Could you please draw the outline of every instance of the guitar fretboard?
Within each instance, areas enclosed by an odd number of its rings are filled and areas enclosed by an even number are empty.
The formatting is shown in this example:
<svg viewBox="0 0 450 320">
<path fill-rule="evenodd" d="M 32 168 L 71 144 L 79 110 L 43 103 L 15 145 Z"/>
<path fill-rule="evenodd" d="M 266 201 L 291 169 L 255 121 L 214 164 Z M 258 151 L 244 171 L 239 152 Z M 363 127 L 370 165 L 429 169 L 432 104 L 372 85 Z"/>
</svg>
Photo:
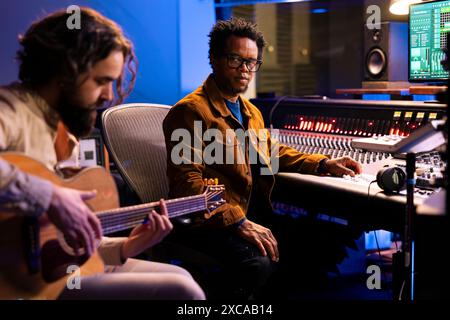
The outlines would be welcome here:
<svg viewBox="0 0 450 320">
<path fill-rule="evenodd" d="M 104 234 L 109 234 L 120 231 L 130 229 L 142 223 L 148 214 L 153 210 L 159 210 L 159 201 L 145 204 L 113 209 L 111 210 L 97 212 L 97 216 L 101 223 Z M 205 196 L 203 195 L 197 195 L 188 197 L 169 200 L 165 201 L 168 212 L 170 218 L 181 216 L 190 213 L 205 210 L 207 206 Z"/>
</svg>

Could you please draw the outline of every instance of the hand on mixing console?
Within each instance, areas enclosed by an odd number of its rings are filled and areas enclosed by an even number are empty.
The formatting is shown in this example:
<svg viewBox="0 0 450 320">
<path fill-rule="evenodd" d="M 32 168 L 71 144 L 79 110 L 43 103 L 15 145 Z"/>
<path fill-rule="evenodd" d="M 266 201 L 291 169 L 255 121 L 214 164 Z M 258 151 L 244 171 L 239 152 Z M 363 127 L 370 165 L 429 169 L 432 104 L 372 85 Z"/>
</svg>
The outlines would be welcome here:
<svg viewBox="0 0 450 320">
<path fill-rule="evenodd" d="M 362 169 L 361 164 L 349 157 L 345 156 L 345 157 L 338 158 L 325 160 L 324 168 L 326 172 L 332 175 L 337 176 L 349 175 L 353 177 L 357 174 L 362 174 Z"/>
</svg>

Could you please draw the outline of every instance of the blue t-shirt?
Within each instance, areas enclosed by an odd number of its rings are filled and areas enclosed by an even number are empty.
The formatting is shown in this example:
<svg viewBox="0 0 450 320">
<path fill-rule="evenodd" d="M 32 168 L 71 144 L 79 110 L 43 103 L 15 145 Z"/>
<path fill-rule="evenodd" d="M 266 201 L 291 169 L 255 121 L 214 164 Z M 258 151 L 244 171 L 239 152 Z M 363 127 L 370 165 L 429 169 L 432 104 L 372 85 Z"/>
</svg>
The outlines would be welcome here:
<svg viewBox="0 0 450 320">
<path fill-rule="evenodd" d="M 234 103 L 226 99 L 224 99 L 225 102 L 227 106 L 232 113 L 241 124 L 243 124 L 243 120 L 240 108 L 239 99 Z"/>
</svg>

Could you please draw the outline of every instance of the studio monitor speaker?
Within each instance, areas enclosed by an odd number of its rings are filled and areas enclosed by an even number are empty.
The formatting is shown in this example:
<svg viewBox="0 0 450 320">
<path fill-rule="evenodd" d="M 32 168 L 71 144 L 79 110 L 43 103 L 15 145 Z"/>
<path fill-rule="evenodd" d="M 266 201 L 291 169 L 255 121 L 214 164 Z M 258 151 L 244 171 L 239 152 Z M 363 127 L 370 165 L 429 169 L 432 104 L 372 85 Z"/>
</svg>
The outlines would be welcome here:
<svg viewBox="0 0 450 320">
<path fill-rule="evenodd" d="M 407 23 L 397 22 L 383 22 L 378 29 L 369 29 L 368 25 L 364 25 L 364 81 L 408 81 L 408 27 Z"/>
</svg>

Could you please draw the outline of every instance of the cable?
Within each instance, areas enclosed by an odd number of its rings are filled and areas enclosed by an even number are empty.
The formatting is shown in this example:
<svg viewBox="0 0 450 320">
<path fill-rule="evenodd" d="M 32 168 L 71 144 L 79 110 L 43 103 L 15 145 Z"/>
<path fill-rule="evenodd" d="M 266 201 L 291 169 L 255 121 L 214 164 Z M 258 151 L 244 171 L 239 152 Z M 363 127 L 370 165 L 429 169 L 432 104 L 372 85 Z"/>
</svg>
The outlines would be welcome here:
<svg viewBox="0 0 450 320">
<path fill-rule="evenodd" d="M 284 99 L 289 98 L 299 98 L 299 97 L 291 95 L 286 95 L 277 99 L 277 100 L 273 106 L 269 114 L 269 127 L 272 131 L 273 128 L 272 121 L 273 114 L 276 109 L 278 106 Z"/>
<path fill-rule="evenodd" d="M 403 290 L 406 283 L 406 280 L 403 280 L 401 288 L 399 294 L 398 300 L 400 300 L 401 302 L 402 298 Z"/>
<path fill-rule="evenodd" d="M 379 267 L 382 268 L 383 266 L 383 261 L 381 253 L 381 251 L 378 240 L 376 232 L 376 230 L 373 231 L 377 248 L 378 255 L 380 262 L 380 263 Z M 375 182 L 377 182 L 377 180 L 374 180 L 370 182 L 368 188 L 368 192 L 367 197 L 368 195 L 368 201 L 370 201 L 370 189 L 371 185 Z M 381 272 L 382 277 L 383 276 L 383 272 Z"/>
<path fill-rule="evenodd" d="M 313 95 L 308 96 L 308 95 L 300 97 L 298 96 L 290 95 L 287 95 L 279 97 L 273 106 L 269 114 L 269 127 L 271 131 L 273 129 L 272 118 L 275 111 L 278 106 L 281 102 L 287 98 L 307 99 L 320 99 L 324 100 L 328 98 L 325 96 Z"/>
<path fill-rule="evenodd" d="M 370 182 L 368 187 L 368 191 L 367 198 L 368 196 L 368 201 L 370 201 L 370 189 L 371 185 L 375 182 L 377 182 L 377 180 L 374 180 Z"/>
<path fill-rule="evenodd" d="M 379 266 L 382 271 L 381 272 L 381 277 L 385 276 L 384 275 L 385 271 L 383 271 L 383 257 L 382 259 L 381 251 L 378 240 L 376 230 L 373 231 L 377 248 L 379 258 L 380 262 L 380 264 Z M 382 277 L 381 280 L 383 281 Z"/>
<path fill-rule="evenodd" d="M 381 263 L 382 261 L 381 251 L 377 237 L 376 230 L 372 231 L 374 232 L 374 235 L 376 243 L 378 253 L 380 261 Z"/>
</svg>

